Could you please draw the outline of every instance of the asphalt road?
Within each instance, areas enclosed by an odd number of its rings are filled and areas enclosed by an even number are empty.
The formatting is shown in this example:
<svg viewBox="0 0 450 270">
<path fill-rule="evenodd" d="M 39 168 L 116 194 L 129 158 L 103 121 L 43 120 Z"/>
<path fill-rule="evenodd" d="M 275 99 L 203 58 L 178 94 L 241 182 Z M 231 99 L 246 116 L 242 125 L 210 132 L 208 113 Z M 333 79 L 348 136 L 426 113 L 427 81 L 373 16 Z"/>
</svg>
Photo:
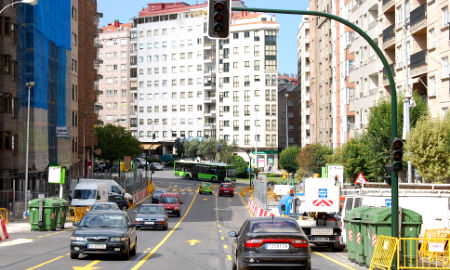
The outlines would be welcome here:
<svg viewBox="0 0 450 270">
<path fill-rule="evenodd" d="M 11 236 L 11 240 L 0 242 L 0 269 L 61 269 L 85 270 L 92 269 L 159 269 L 176 270 L 185 269 L 194 270 L 198 269 L 213 270 L 231 269 L 231 262 L 230 249 L 233 238 L 226 237 L 229 231 L 238 231 L 244 220 L 252 216 L 245 205 L 246 198 L 240 196 L 239 192 L 244 185 L 236 184 L 235 197 L 219 197 L 217 184 L 213 195 L 201 195 L 196 192 L 199 182 L 186 180 L 175 177 L 172 171 L 168 171 L 156 172 L 153 178 L 156 186 L 179 192 L 183 201 L 181 217 L 170 217 L 168 231 L 150 230 L 138 230 L 137 255 L 127 260 L 109 256 L 81 256 L 79 260 L 70 260 L 69 251 L 71 229 L 53 232 L 28 232 L 16 233 Z M 312 269 L 367 269 L 358 266 L 348 261 L 346 252 L 334 252 L 330 250 L 313 250 L 312 259 Z M 134 215 L 130 210 L 130 216 Z"/>
</svg>

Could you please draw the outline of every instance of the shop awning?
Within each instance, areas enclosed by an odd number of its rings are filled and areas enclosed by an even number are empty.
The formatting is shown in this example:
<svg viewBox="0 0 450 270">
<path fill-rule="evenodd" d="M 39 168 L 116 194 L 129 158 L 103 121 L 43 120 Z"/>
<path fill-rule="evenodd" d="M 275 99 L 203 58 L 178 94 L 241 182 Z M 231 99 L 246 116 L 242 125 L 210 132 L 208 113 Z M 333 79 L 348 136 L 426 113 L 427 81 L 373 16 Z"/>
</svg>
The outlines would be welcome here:
<svg viewBox="0 0 450 270">
<path fill-rule="evenodd" d="M 145 143 L 141 144 L 143 149 L 146 150 L 154 150 L 162 146 L 162 144 L 158 143 Z"/>
</svg>

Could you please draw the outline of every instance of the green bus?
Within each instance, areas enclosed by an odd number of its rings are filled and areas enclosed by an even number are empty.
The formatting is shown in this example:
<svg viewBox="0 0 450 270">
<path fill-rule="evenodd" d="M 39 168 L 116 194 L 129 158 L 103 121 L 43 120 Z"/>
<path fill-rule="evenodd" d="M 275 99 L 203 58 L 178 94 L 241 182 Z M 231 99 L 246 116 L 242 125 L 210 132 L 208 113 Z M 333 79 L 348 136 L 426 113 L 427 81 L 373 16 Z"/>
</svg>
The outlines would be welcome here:
<svg viewBox="0 0 450 270">
<path fill-rule="evenodd" d="M 230 181 L 236 181 L 236 169 L 233 165 L 222 163 L 199 162 L 189 161 L 174 161 L 174 174 L 189 179 L 205 181 L 219 182 Z"/>
</svg>

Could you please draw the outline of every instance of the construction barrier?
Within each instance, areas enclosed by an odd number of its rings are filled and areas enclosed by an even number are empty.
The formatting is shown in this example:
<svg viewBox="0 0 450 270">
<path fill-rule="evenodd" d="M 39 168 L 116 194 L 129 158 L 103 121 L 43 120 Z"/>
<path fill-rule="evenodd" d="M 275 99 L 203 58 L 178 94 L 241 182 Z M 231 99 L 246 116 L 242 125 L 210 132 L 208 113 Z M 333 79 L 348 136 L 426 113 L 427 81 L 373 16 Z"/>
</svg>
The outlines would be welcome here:
<svg viewBox="0 0 450 270">
<path fill-rule="evenodd" d="M 397 249 L 399 241 L 398 238 L 380 235 L 379 235 L 370 265 L 369 270 L 376 269 L 381 269 L 390 270 L 392 266 L 393 259 Z"/>
<path fill-rule="evenodd" d="M 87 207 L 82 206 L 78 206 L 74 207 L 75 206 L 70 206 L 67 214 L 66 220 L 74 222 L 80 222 L 83 217 L 86 213 L 92 207 L 86 206 Z"/>
<path fill-rule="evenodd" d="M 7 225 L 8 223 L 8 210 L 5 208 L 0 208 L 0 219 L 6 220 L 5 221 Z"/>
<path fill-rule="evenodd" d="M 253 215 L 254 216 L 258 217 L 265 216 L 269 216 L 274 215 L 267 210 L 262 208 L 261 208 L 254 202 L 252 198 L 249 198 L 248 203 L 247 201 L 247 206 L 250 211 Z"/>
<path fill-rule="evenodd" d="M 450 240 L 449 235 L 444 233 L 440 235 L 442 237 L 431 238 L 433 237 L 423 238 L 400 238 L 399 247 L 397 253 L 398 269 L 449 269 L 450 256 L 449 252 L 450 244 Z M 435 235 L 432 233 L 428 235 Z"/>
<path fill-rule="evenodd" d="M 0 233 L 0 240 L 7 239 L 9 238 L 9 235 L 7 231 L 6 225 L 6 221 L 3 219 L 1 219 L 0 222 L 1 222 Z"/>
</svg>

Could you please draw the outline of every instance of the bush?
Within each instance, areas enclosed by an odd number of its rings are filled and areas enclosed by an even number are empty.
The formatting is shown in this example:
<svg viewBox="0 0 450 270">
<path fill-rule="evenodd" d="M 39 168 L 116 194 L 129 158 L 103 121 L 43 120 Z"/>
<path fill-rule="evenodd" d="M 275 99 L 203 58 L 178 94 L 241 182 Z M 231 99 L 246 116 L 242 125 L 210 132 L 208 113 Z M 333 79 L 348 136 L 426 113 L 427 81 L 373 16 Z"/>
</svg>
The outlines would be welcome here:
<svg viewBox="0 0 450 270">
<path fill-rule="evenodd" d="M 237 155 L 233 157 L 232 163 L 236 168 L 237 177 L 240 178 L 248 178 L 248 171 L 247 173 L 248 163 L 240 156 Z"/>
<path fill-rule="evenodd" d="M 266 176 L 269 177 L 281 177 L 281 174 L 277 173 L 267 173 Z"/>
</svg>

